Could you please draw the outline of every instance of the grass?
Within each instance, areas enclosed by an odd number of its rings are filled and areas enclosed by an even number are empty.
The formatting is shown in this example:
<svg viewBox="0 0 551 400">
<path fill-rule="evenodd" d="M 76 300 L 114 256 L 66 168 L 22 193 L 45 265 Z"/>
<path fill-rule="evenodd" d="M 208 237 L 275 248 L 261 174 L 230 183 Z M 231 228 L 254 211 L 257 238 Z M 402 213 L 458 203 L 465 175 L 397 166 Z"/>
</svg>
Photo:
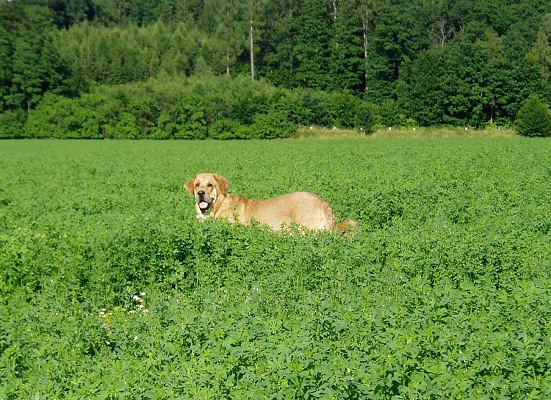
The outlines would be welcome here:
<svg viewBox="0 0 551 400">
<path fill-rule="evenodd" d="M 551 398 L 551 168 L 551 141 L 520 138 L 433 138 L 246 141 L 8 141 L 0 145 L 0 398 L 97 399 L 159 399 L 324 398 L 355 399 L 436 398 Z M 353 218 L 361 229 L 349 238 L 327 233 L 292 235 L 217 221 L 196 221 L 193 200 L 182 187 L 198 171 L 216 171 L 229 179 L 231 192 L 257 199 L 299 190 L 315 191 L 329 201 L 339 219 Z"/>
<path fill-rule="evenodd" d="M 298 138 L 337 139 L 354 138 L 358 139 L 379 138 L 505 138 L 518 137 L 515 131 L 509 128 L 476 130 L 471 128 L 433 128 L 415 127 L 417 128 L 380 129 L 372 133 L 367 135 L 360 131 L 351 129 L 343 129 L 337 128 L 333 129 L 318 127 L 301 127 L 298 131 Z"/>
</svg>

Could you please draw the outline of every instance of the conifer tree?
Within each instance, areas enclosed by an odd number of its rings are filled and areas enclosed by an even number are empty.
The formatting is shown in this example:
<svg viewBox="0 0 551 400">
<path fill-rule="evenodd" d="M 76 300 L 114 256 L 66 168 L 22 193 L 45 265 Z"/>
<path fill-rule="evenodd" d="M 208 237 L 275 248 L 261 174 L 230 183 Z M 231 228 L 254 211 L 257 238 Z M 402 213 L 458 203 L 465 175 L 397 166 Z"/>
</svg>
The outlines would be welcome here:
<svg viewBox="0 0 551 400">
<path fill-rule="evenodd" d="M 515 128 L 521 135 L 531 137 L 547 137 L 551 136 L 551 113 L 546 104 L 541 101 L 538 95 L 534 94 L 533 93 L 520 109 L 515 120 Z"/>
</svg>

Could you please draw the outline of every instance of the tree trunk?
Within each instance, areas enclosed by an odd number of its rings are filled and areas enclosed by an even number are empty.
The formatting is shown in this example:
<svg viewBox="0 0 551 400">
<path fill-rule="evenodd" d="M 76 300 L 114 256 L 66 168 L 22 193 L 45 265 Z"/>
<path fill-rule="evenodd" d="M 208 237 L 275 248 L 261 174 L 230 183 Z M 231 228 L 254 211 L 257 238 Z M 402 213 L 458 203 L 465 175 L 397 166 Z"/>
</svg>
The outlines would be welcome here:
<svg viewBox="0 0 551 400">
<path fill-rule="evenodd" d="M 333 19 L 335 25 L 337 21 L 338 9 L 338 5 L 337 1 L 334 1 L 332 2 L 333 6 Z M 335 36 L 335 46 L 338 51 L 339 46 L 339 42 L 338 33 L 336 33 Z"/>
<path fill-rule="evenodd" d="M 250 56 L 251 74 L 251 78 L 253 82 L 255 79 L 255 73 L 254 52 L 254 35 L 253 20 L 251 17 L 250 24 Z"/>
<path fill-rule="evenodd" d="M 365 85 L 364 89 L 366 95 L 368 91 L 368 17 L 367 12 L 362 16 L 363 34 L 364 57 L 364 79 Z"/>
<path fill-rule="evenodd" d="M 226 53 L 226 74 L 229 75 L 230 73 L 230 53 L 228 50 Z"/>
</svg>

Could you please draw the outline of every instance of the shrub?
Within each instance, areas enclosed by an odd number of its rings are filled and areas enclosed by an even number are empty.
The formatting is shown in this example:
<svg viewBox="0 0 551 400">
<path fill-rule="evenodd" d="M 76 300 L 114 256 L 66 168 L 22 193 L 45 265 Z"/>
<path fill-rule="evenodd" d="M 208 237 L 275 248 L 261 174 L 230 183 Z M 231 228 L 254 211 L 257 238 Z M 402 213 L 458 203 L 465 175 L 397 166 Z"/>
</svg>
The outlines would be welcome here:
<svg viewBox="0 0 551 400">
<path fill-rule="evenodd" d="M 254 119 L 254 124 L 252 125 L 253 137 L 255 138 L 264 139 L 287 138 L 295 136 L 297 129 L 296 124 L 288 120 L 285 114 L 276 110 L 272 110 L 265 114 L 257 114 Z"/>
<path fill-rule="evenodd" d="M 107 130 L 106 126 L 106 132 L 108 137 L 116 139 L 135 139 L 139 138 L 138 131 L 136 124 L 136 118 L 131 114 L 127 112 L 122 112 L 117 120 L 114 125 L 109 126 Z"/>
<path fill-rule="evenodd" d="M 362 102 L 357 106 L 356 115 L 356 122 L 355 127 L 362 129 L 366 133 L 371 133 L 375 130 L 373 129 L 375 122 L 375 117 L 371 107 L 368 103 Z"/>
<path fill-rule="evenodd" d="M 515 127 L 519 134 L 530 137 L 547 137 L 551 136 L 551 113 L 545 103 L 541 101 L 538 95 L 534 94 L 533 93 L 520 109 L 517 115 L 515 123 Z"/>
<path fill-rule="evenodd" d="M 104 99 L 99 96 L 91 94 L 86 95 L 78 99 L 70 99 L 62 96 L 49 93 L 45 95 L 43 99 L 36 109 L 31 112 L 25 126 L 25 136 L 35 138 L 56 138 L 60 139 L 69 138 L 75 139 L 80 138 L 92 139 L 101 137 L 101 123 L 103 112 Z M 119 106 L 114 106 L 113 109 L 119 109 Z M 106 121 L 110 118 L 104 118 Z"/>
<path fill-rule="evenodd" d="M 226 140 L 234 139 L 238 138 L 236 134 L 241 126 L 237 121 L 230 119 L 222 119 L 209 126 L 208 131 L 208 137 L 213 139 Z"/>
<path fill-rule="evenodd" d="M 19 138 L 24 137 L 23 130 L 25 119 L 25 114 L 23 110 L 19 110 L 12 112 L 10 111 L 0 114 L 0 139 L 8 139 Z"/>
<path fill-rule="evenodd" d="M 204 108 L 201 99 L 196 96 L 183 96 L 170 107 L 162 112 L 158 120 L 158 127 L 168 133 L 169 137 L 177 139 L 203 139 L 206 137 L 207 127 L 204 112 Z"/>
<path fill-rule="evenodd" d="M 72 107 L 70 100 L 58 95 L 50 94 L 46 94 L 37 108 L 30 113 L 25 126 L 25 135 L 34 138 L 63 137 L 66 133 L 66 129 L 65 124 L 66 118 L 70 116 Z"/>
<path fill-rule="evenodd" d="M 252 82 L 244 78 L 212 77 L 208 80 L 198 78 L 151 80 L 146 83 L 96 87 L 92 92 L 72 99 L 48 93 L 27 120 L 23 136 L 35 138 L 105 138 L 128 139 L 142 138 L 161 139 L 235 139 L 291 137 L 295 135 L 297 124 L 329 127 L 362 128 L 367 132 L 372 131 L 373 121 L 372 106 L 349 93 L 298 90 L 292 91 L 276 88 L 262 81 Z M 18 129 L 0 120 L 0 137 L 16 137 Z"/>
<path fill-rule="evenodd" d="M 299 100 L 296 109 L 299 118 L 298 122 L 305 125 L 316 125 L 329 127 L 331 123 L 329 120 L 328 107 L 328 95 L 327 93 L 310 89 L 298 89 L 293 92 L 298 96 Z"/>
<path fill-rule="evenodd" d="M 394 100 L 390 99 L 386 99 L 381 102 L 380 108 L 379 106 L 380 123 L 388 127 L 388 126 L 393 127 L 400 126 L 401 119 L 400 115 L 400 111 L 398 105 Z"/>
<path fill-rule="evenodd" d="M 329 95 L 327 108 L 326 112 L 330 115 L 330 125 L 345 128 L 354 128 L 357 122 L 357 114 L 358 106 L 361 102 L 359 99 L 348 93 L 334 92 Z"/>
</svg>

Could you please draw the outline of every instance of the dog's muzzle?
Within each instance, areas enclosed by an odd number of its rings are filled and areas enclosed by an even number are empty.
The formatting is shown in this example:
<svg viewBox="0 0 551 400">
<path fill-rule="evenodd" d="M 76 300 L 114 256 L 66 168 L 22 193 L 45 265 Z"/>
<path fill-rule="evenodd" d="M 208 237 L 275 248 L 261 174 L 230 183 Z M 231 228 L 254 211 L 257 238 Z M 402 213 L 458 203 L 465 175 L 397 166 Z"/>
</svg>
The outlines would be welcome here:
<svg viewBox="0 0 551 400">
<path fill-rule="evenodd" d="M 202 213 L 204 213 L 209 210 L 213 202 L 209 195 L 208 196 L 204 190 L 201 190 L 196 193 L 197 204 Z"/>
</svg>

